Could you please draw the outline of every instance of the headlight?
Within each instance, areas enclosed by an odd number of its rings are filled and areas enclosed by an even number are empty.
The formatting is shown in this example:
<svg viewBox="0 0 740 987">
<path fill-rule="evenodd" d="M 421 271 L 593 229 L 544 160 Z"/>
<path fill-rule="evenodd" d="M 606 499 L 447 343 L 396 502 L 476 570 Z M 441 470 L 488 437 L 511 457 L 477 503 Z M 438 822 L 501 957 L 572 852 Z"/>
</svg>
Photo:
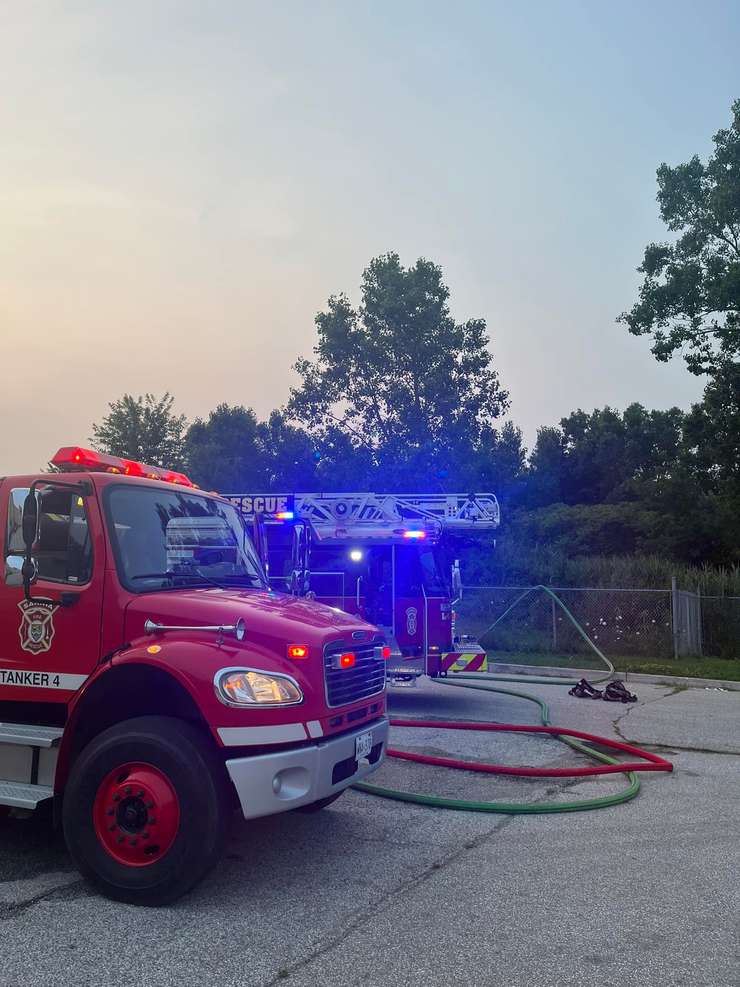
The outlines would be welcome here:
<svg viewBox="0 0 740 987">
<path fill-rule="evenodd" d="M 261 705 L 287 705 L 303 702 L 303 693 L 295 680 L 285 675 L 267 673 L 259 670 L 235 668 L 223 670 L 217 674 L 214 682 L 218 698 L 230 705 L 248 706 Z"/>
</svg>

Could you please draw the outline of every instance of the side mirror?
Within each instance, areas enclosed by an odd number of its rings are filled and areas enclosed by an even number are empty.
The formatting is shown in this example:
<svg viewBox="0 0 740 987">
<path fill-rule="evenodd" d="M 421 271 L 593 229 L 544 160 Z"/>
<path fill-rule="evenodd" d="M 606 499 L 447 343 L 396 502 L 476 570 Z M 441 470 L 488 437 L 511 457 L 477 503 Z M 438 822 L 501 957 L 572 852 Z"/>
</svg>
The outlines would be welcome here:
<svg viewBox="0 0 740 987">
<path fill-rule="evenodd" d="M 310 587 L 309 554 L 310 550 L 310 530 L 306 524 L 297 522 L 293 530 L 291 591 L 294 595 L 303 596 L 309 591 Z"/>
<path fill-rule="evenodd" d="M 37 537 L 38 527 L 38 504 L 33 486 L 23 502 L 22 523 L 22 532 L 25 549 L 25 554 L 21 570 L 24 593 L 26 600 L 31 600 L 30 589 L 37 576 L 37 567 L 32 555 L 33 547 Z"/>
<path fill-rule="evenodd" d="M 253 521 L 253 541 L 259 558 L 269 578 L 269 564 L 267 540 L 266 529 L 263 514 L 255 514 Z"/>
<path fill-rule="evenodd" d="M 30 555 L 33 545 L 36 540 L 38 527 L 38 505 L 35 493 L 32 490 L 26 497 L 23 504 L 22 521 L 22 533 L 27 555 Z"/>
<path fill-rule="evenodd" d="M 451 570 L 453 594 L 457 599 L 461 599 L 463 595 L 463 589 L 461 572 L 459 560 L 455 560 Z"/>
<path fill-rule="evenodd" d="M 24 570 L 25 560 L 23 556 L 17 555 L 8 555 L 5 560 L 5 585 L 11 587 L 20 587 L 24 586 Z M 32 581 L 35 579 L 35 572 Z M 35 565 L 32 560 L 32 565 Z"/>
</svg>

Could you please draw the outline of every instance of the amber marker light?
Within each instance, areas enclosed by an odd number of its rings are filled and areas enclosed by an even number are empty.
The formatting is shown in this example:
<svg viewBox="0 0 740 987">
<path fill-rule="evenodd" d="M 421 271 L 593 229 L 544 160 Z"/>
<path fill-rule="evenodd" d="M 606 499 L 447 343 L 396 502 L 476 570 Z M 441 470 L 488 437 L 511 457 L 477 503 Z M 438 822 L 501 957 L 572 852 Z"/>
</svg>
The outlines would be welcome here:
<svg viewBox="0 0 740 987">
<path fill-rule="evenodd" d="M 292 659 L 304 659 L 308 657 L 309 650 L 307 645 L 300 644 L 288 645 L 287 651 L 288 657 Z"/>
</svg>

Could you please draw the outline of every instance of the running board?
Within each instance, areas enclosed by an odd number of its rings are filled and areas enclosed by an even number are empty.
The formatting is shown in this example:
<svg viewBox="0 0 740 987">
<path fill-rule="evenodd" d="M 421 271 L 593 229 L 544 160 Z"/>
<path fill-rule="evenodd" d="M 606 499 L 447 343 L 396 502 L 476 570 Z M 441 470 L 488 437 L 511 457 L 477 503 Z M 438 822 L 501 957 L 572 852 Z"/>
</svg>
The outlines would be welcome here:
<svg viewBox="0 0 740 987">
<path fill-rule="evenodd" d="M 0 723 L 0 744 L 18 745 L 39 748 L 49 748 L 57 746 L 63 734 L 63 729 L 30 724 Z"/>
<path fill-rule="evenodd" d="M 52 797 L 60 741 L 64 732 L 62 728 L 36 724 L 0 722 L 0 805 L 26 810 L 34 810 L 39 803 Z"/>
<path fill-rule="evenodd" d="M 39 803 L 53 797 L 53 788 L 42 785 L 34 785 L 18 782 L 0 781 L 0 805 L 31 810 L 35 809 Z"/>
</svg>

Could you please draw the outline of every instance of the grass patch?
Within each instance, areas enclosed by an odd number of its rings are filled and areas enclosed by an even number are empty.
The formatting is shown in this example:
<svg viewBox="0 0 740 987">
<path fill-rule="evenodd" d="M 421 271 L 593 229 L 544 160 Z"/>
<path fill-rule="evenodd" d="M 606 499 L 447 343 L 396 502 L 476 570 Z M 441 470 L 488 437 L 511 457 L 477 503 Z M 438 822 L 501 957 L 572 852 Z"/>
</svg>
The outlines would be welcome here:
<svg viewBox="0 0 740 987">
<path fill-rule="evenodd" d="M 730 681 L 740 681 L 740 659 L 698 658 L 682 658 L 676 659 L 632 657 L 608 656 L 617 671 L 714 679 L 724 679 Z M 579 655 L 568 655 L 553 653 L 503 652 L 491 651 L 494 661 L 494 669 L 496 662 L 536 666 L 548 666 L 591 669 L 597 670 L 605 667 L 595 656 Z"/>
</svg>

